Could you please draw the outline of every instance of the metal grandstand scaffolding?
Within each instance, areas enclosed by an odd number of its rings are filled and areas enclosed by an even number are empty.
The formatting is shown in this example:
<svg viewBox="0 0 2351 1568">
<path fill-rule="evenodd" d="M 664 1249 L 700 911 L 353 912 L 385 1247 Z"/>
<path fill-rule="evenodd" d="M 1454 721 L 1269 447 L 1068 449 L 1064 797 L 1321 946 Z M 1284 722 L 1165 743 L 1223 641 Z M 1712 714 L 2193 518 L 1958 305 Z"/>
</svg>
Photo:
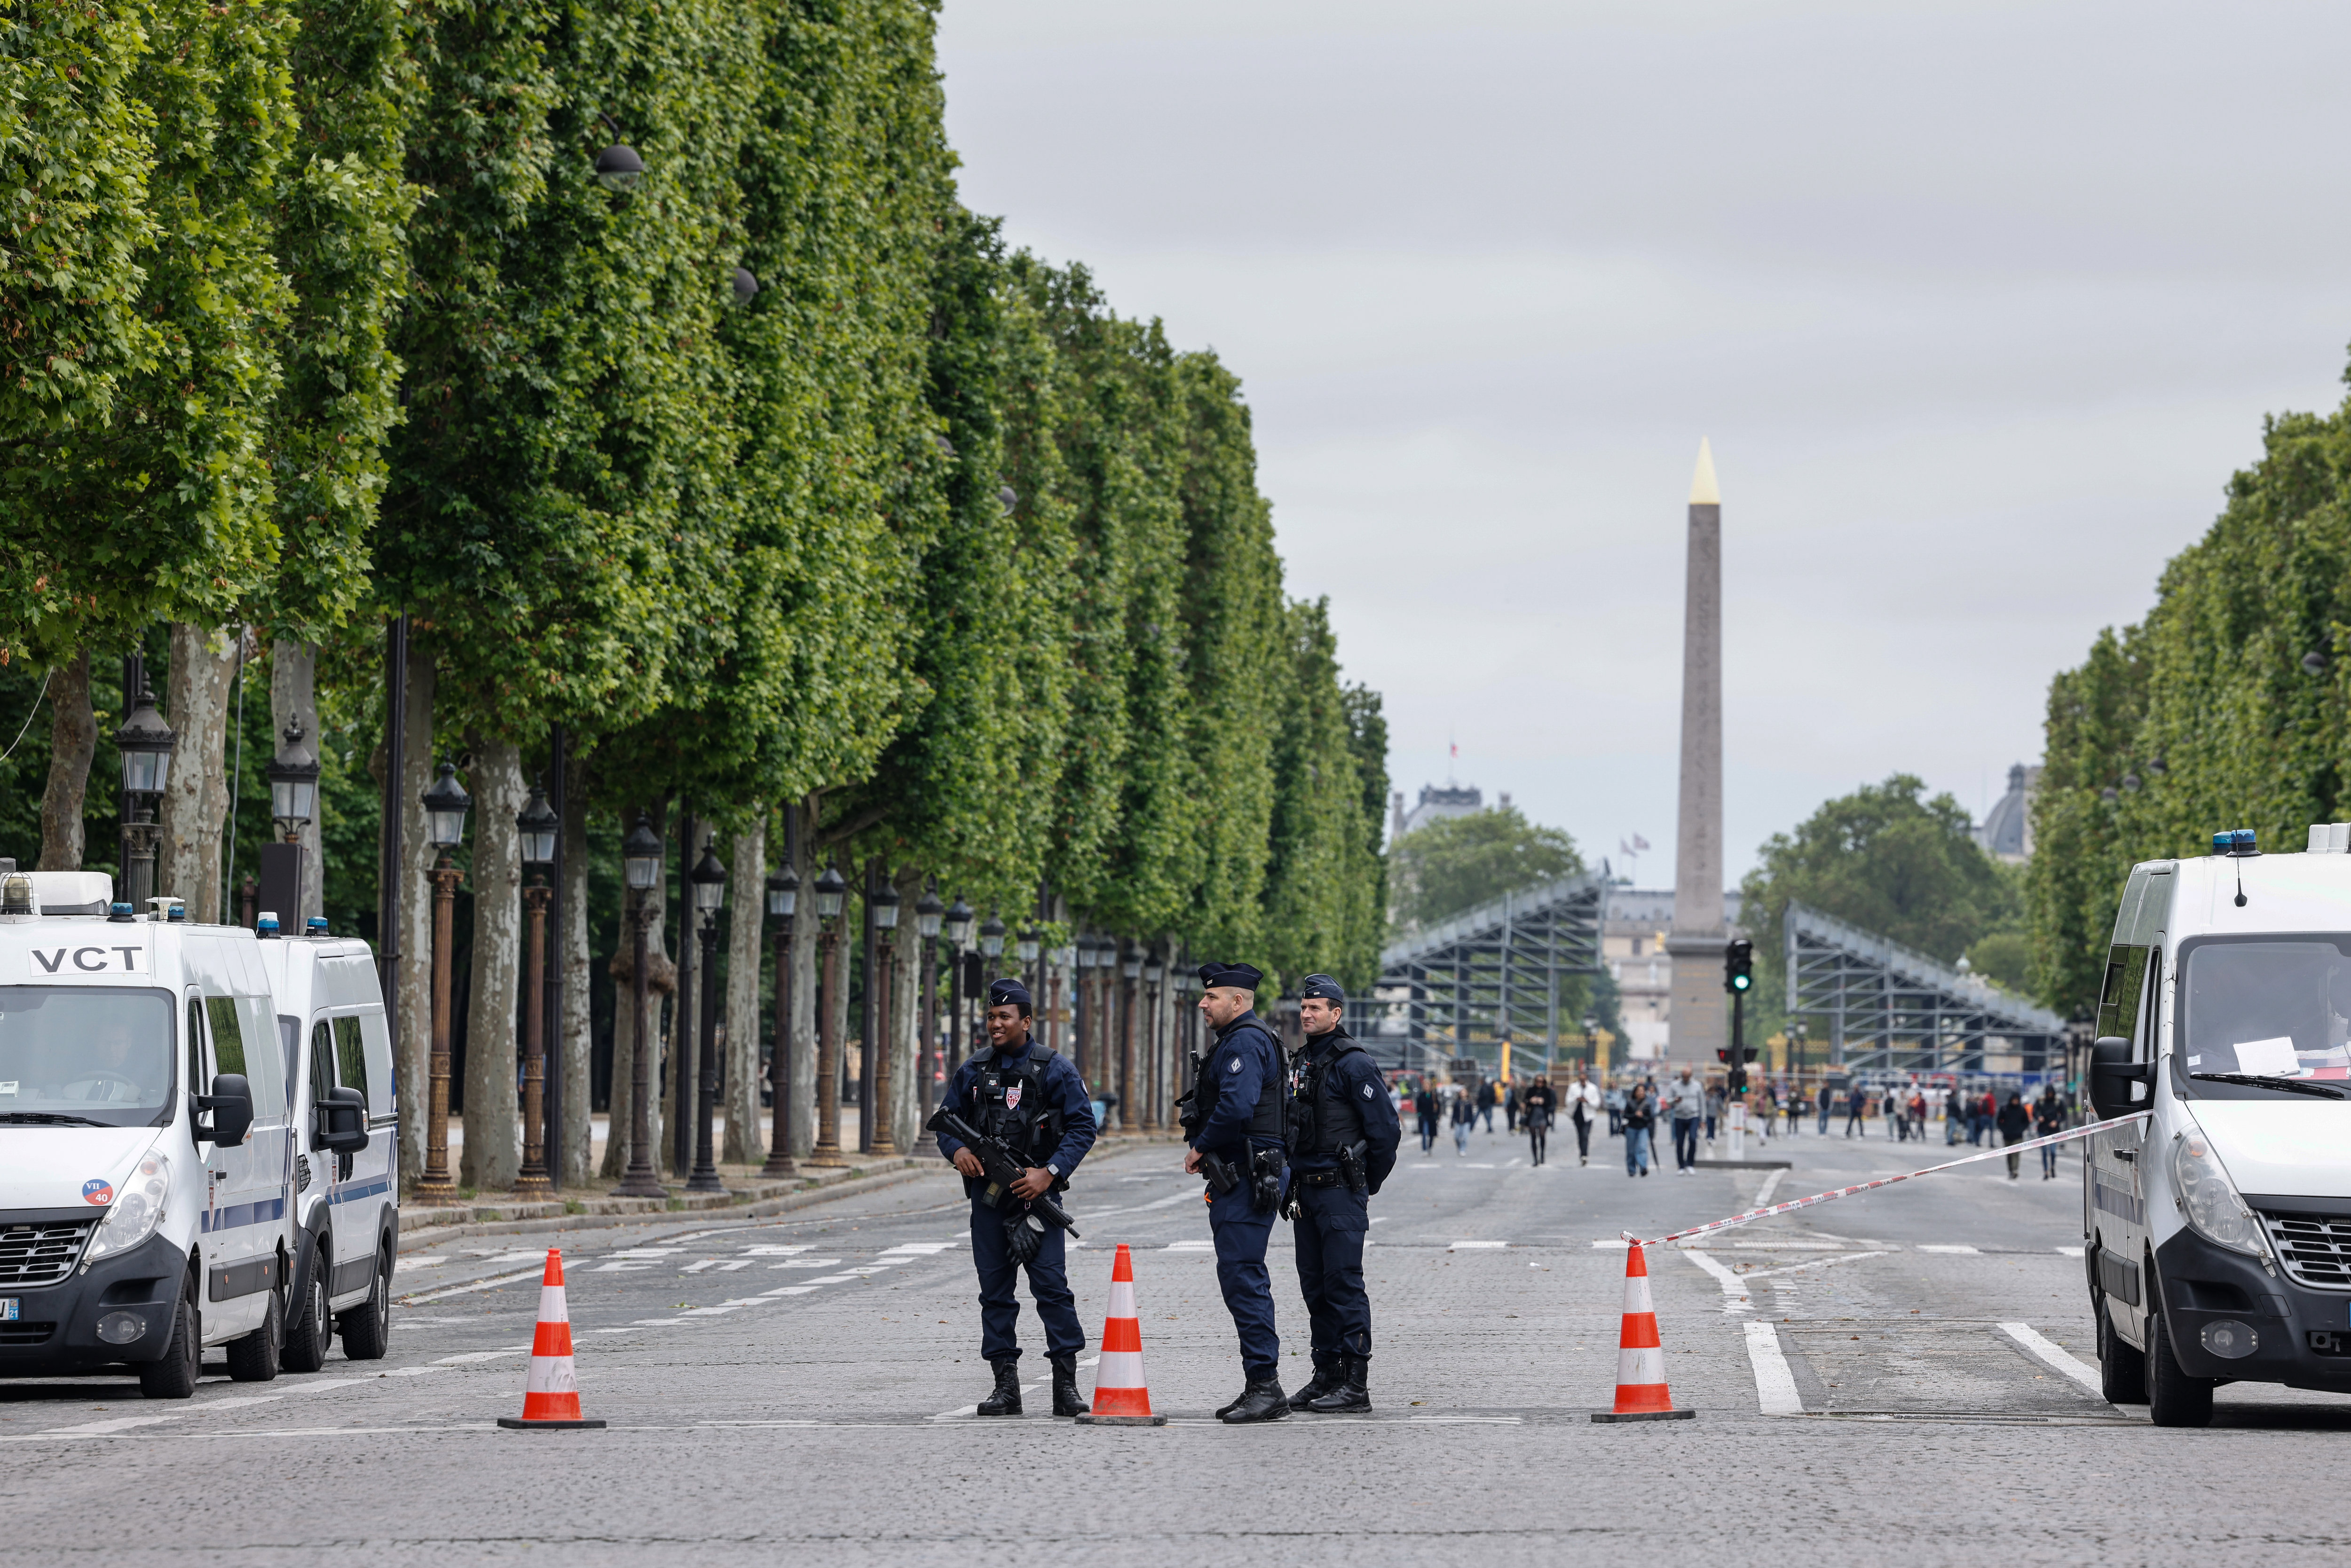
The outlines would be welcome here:
<svg viewBox="0 0 2351 1568">
<path fill-rule="evenodd" d="M 1349 998 L 1346 1026 L 1385 1066 L 1439 1069 L 1454 1059 L 1474 1059 L 1483 1072 L 1496 1071 L 1505 1040 L 1521 1055 L 1538 1051 L 1546 1061 L 1556 1056 L 1562 1040 L 1581 1033 L 1573 1019 L 1561 1031 L 1557 1000 L 1563 978 L 1600 973 L 1602 928 L 1608 889 L 1602 875 L 1560 879 L 1480 906 L 1384 949 L 1380 978 L 1370 995 Z"/>
<path fill-rule="evenodd" d="M 2066 1025 L 2061 1018 L 1970 974 L 1844 922 L 1791 902 L 1783 916 L 1789 1013 L 1804 1018 L 1814 1039 L 1827 1039 L 1831 1064 L 1862 1071 L 1981 1072 L 1987 1054 L 2017 1059 L 2023 1072 L 2045 1071 L 2053 1056 L 2062 1064 Z"/>
</svg>

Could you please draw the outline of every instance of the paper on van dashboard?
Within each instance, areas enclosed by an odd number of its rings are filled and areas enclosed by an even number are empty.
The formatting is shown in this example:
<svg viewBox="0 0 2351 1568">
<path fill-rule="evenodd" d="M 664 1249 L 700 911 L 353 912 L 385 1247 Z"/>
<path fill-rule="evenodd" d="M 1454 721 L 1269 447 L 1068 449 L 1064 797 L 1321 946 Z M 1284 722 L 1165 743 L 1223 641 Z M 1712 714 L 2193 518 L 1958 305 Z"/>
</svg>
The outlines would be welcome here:
<svg viewBox="0 0 2351 1568">
<path fill-rule="evenodd" d="M 2299 1075 L 2301 1067 L 2293 1039 L 2289 1036 L 2238 1043 L 2233 1047 L 2237 1059 L 2237 1071 L 2252 1075 L 2289 1077 Z"/>
</svg>

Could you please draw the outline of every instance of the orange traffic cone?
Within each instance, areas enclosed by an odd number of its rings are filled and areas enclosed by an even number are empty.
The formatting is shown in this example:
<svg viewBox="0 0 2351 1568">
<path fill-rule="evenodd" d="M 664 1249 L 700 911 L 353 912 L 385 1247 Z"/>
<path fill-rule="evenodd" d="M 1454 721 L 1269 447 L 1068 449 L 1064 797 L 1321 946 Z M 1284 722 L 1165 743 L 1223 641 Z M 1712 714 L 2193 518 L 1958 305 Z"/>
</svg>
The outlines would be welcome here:
<svg viewBox="0 0 2351 1568">
<path fill-rule="evenodd" d="M 581 1418 L 559 1249 L 549 1249 L 543 1277 L 540 1307 L 527 1380 L 524 1410 L 521 1418 L 498 1417 L 498 1427 L 517 1429 L 605 1428 L 605 1420 Z"/>
<path fill-rule="evenodd" d="M 1664 1372 L 1662 1352 L 1643 1249 L 1636 1240 L 1628 1248 L 1616 1391 L 1613 1412 L 1593 1412 L 1591 1420 L 1603 1423 L 1695 1418 L 1695 1410 L 1673 1408 Z"/>
<path fill-rule="evenodd" d="M 1122 1242 L 1116 1251 L 1091 1413 L 1074 1417 L 1078 1424 L 1132 1426 L 1165 1426 L 1167 1417 L 1152 1413 L 1144 1372 L 1139 1322 L 1135 1302 L 1129 1246 Z"/>
</svg>

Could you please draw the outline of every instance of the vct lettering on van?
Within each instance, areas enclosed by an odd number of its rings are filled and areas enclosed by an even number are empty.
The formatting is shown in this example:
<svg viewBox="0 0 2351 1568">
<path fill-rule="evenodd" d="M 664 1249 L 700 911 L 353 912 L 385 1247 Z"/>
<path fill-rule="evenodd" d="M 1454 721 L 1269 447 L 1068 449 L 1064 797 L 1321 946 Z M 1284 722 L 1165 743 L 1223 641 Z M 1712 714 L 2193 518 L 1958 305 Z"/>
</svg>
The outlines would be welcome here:
<svg viewBox="0 0 2351 1568">
<path fill-rule="evenodd" d="M 2351 1394 L 2351 824 L 2314 824 L 2304 853 L 2262 853 L 2251 830 L 2216 831 L 2210 856 L 2136 865 L 2123 891 L 2105 972 L 2089 1074 L 2090 1098 L 2101 1118 L 2145 1113 L 2124 1127 L 2091 1136 L 2084 1163 L 2084 1251 L 2105 1396 L 2116 1403 L 2147 1403 L 2158 1426 L 2202 1426 L 2210 1420 L 2215 1388 L 2236 1380 Z"/>
<path fill-rule="evenodd" d="M 100 873 L 24 873 L 0 860 L 0 1377 L 135 1374 L 149 1396 L 184 1397 L 193 1391 L 204 1348 L 219 1346 L 236 1379 L 268 1380 L 286 1364 L 290 1314 L 298 1313 L 296 1272 L 310 1239 L 301 1228 L 297 1163 L 311 1134 L 294 1121 L 303 1099 L 279 1040 L 279 998 L 250 931 L 131 915 Z M 352 1357 L 382 1354 L 381 1314 L 339 1320 Z M 374 1297 L 362 1280 L 347 1296 L 362 1316 Z"/>
</svg>

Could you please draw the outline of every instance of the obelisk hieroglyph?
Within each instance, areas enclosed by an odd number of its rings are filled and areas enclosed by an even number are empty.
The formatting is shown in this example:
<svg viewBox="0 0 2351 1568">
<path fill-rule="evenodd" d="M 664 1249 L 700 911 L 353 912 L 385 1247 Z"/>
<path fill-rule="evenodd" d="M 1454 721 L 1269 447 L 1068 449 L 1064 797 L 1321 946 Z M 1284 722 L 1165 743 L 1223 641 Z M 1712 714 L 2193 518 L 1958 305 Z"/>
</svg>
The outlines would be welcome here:
<svg viewBox="0 0 2351 1568">
<path fill-rule="evenodd" d="M 1668 1010 L 1670 1054 L 1678 1062 L 1710 1066 L 1729 1041 L 1721 967 L 1725 945 L 1722 769 L 1719 495 L 1708 444 L 1702 439 L 1688 499 L 1676 894 L 1667 950 L 1671 960 L 1672 986 Z"/>
</svg>

